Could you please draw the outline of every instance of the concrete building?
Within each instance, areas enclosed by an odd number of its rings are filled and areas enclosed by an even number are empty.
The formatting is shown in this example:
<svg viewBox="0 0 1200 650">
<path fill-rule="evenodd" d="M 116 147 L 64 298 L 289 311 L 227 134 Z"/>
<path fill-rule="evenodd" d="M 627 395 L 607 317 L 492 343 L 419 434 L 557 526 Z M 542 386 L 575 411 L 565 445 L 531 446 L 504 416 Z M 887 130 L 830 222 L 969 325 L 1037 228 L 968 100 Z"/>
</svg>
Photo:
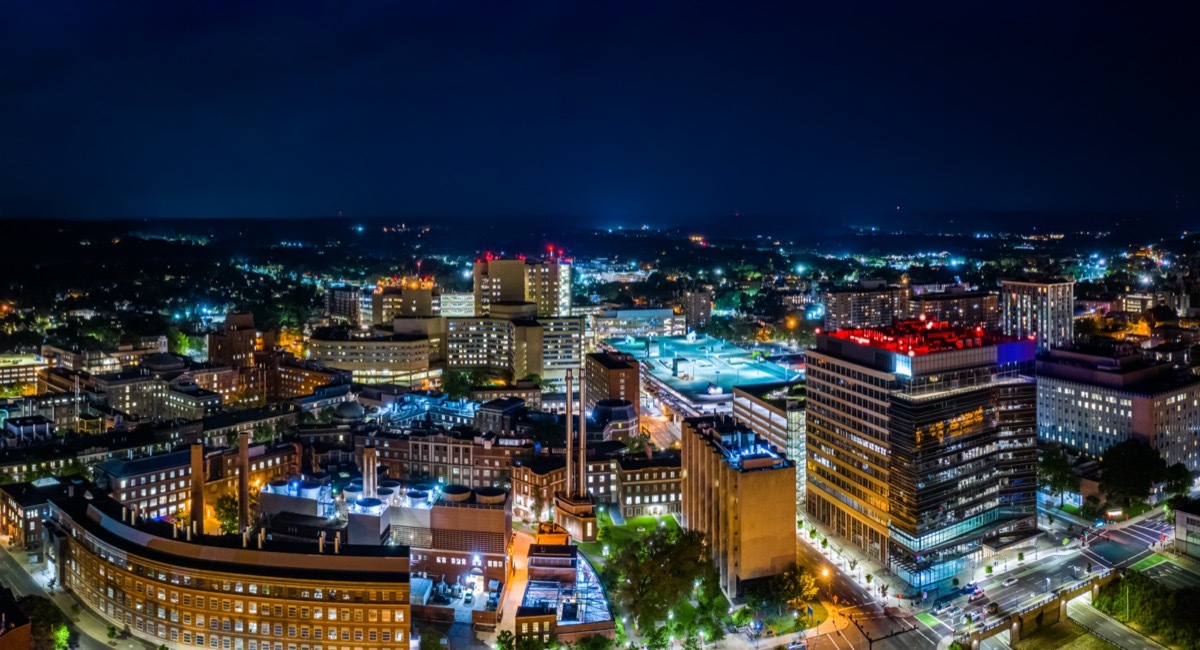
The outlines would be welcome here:
<svg viewBox="0 0 1200 650">
<path fill-rule="evenodd" d="M 681 526 L 705 533 L 718 572 L 720 586 L 731 602 L 742 595 L 747 582 L 761 580 L 780 573 L 796 559 L 796 518 L 794 498 L 795 466 L 759 435 L 725 416 L 688 417 L 684 422 L 681 450 L 682 494 Z"/>
<path fill-rule="evenodd" d="M 795 466 L 796 512 L 804 512 L 804 497 L 807 478 L 806 467 L 807 463 L 805 414 L 806 394 L 803 382 L 781 382 L 744 386 L 734 386 L 733 391 L 733 417 L 736 421 L 757 432 L 775 449 L 780 450 Z"/>
<path fill-rule="evenodd" d="M 491 306 L 498 302 L 530 302 L 536 305 L 536 315 L 540 317 L 566 317 L 571 315 L 572 290 L 571 266 L 563 260 L 553 260 L 534 262 L 521 259 L 494 259 L 490 258 L 474 263 L 474 315 L 479 316 L 491 313 Z"/>
<path fill-rule="evenodd" d="M 583 348 L 583 318 L 537 317 L 537 305 L 529 302 L 495 302 L 490 305 L 490 315 L 480 317 L 447 319 L 447 368 L 454 370 L 483 370 L 520 379 L 535 373 L 547 381 L 562 382 L 567 369 L 577 368 L 582 364 Z"/>
<path fill-rule="evenodd" d="M 635 411 L 638 411 L 640 403 L 640 365 L 631 355 L 618 353 L 598 352 L 586 355 L 585 364 L 584 409 L 588 411 L 594 408 L 597 402 L 613 399 L 624 400 L 633 404 Z"/>
<path fill-rule="evenodd" d="M 349 372 L 354 381 L 364 383 L 393 383 L 410 386 L 428 386 L 432 376 L 430 365 L 430 343 L 427 337 L 417 334 L 388 334 L 375 330 L 359 331 L 342 328 L 321 328 L 314 332 L 309 341 L 310 358 L 330 368 Z"/>
<path fill-rule="evenodd" d="M 469 317 L 478 315 L 475 311 L 475 299 L 473 293 L 463 292 L 443 292 L 441 295 L 441 315 L 444 317 Z"/>
<path fill-rule="evenodd" d="M 1036 393 L 1033 375 L 1034 341 L 913 319 L 887 328 L 844 330 L 817 336 L 816 348 L 809 351 L 807 369 L 807 514 L 919 591 L 951 580 L 992 553 L 1031 541 L 1036 535 Z"/>
<path fill-rule="evenodd" d="M 19 482 L 0 485 L 0 530 L 10 538 L 10 546 L 28 552 L 40 559 L 44 546 L 45 538 L 44 521 L 48 513 L 48 504 L 51 499 L 63 497 L 76 488 L 83 489 L 84 483 L 79 479 L 61 479 L 54 477 L 45 477 L 27 482 Z"/>
<path fill-rule="evenodd" d="M 372 324 L 389 324 L 397 318 L 431 318 L 441 316 L 441 308 L 440 291 L 431 279 L 402 278 L 396 284 L 379 286 L 372 294 Z"/>
<path fill-rule="evenodd" d="M 1001 331 L 1010 336 L 1036 340 L 1039 353 L 1051 348 L 1071 345 L 1074 337 L 1074 281 L 1063 279 L 1006 279 L 1001 281 Z"/>
<path fill-rule="evenodd" d="M 687 334 L 687 324 L 686 317 L 669 309 L 608 309 L 588 317 L 589 340 L 600 341 L 612 338 L 632 337 L 637 338 L 683 336 Z"/>
<path fill-rule="evenodd" d="M 495 386 L 478 386 L 472 387 L 469 397 L 472 401 L 483 403 L 492 400 L 512 397 L 523 400 L 528 408 L 535 410 L 541 410 L 543 403 L 543 390 L 531 382 L 517 380 L 513 385 Z"/>
<path fill-rule="evenodd" d="M 863 281 L 859 286 L 834 289 L 829 290 L 825 296 L 825 311 L 824 326 L 829 329 L 864 327 L 880 327 L 890 325 L 894 320 L 908 318 L 913 314 L 910 302 L 911 292 L 908 286 L 889 286 L 881 281 Z"/>
<path fill-rule="evenodd" d="M 308 639 L 331 648 L 339 640 L 348 647 L 358 644 L 407 648 L 410 628 L 408 546 L 302 543 L 267 540 L 261 534 L 248 539 L 238 535 L 203 535 L 165 523 L 141 519 L 104 495 L 77 495 L 51 502 L 48 526 L 52 531 L 51 569 L 59 585 L 74 592 L 87 607 L 107 623 L 155 646 L 238 648 L 245 650 L 266 650 L 275 643 L 291 645 Z"/>
<path fill-rule="evenodd" d="M 1001 315 L 999 294 L 981 291 L 968 291 L 960 287 L 953 287 L 943 292 L 924 292 L 912 295 L 910 299 L 910 308 L 913 316 L 937 322 L 946 322 L 953 326 L 966 327 L 982 327 L 987 330 L 999 329 Z"/>
<path fill-rule="evenodd" d="M 27 393 L 37 392 L 39 374 L 48 367 L 46 360 L 39 355 L 0 355 L 0 386 L 10 386 L 23 385 L 27 387 Z"/>
<path fill-rule="evenodd" d="M 682 480 L 681 457 L 677 452 L 665 452 L 652 456 L 628 455 L 620 456 L 612 461 L 612 503 L 620 509 L 627 521 L 635 517 L 679 515 L 682 509 Z"/>
<path fill-rule="evenodd" d="M 513 461 L 531 452 L 533 448 L 533 440 L 518 436 L 502 436 L 474 431 L 427 429 L 396 433 L 382 432 L 372 436 L 377 452 L 377 461 L 390 477 L 404 481 L 445 484 L 461 484 L 470 488 L 493 487 L 508 488 L 511 484 L 511 466 Z M 356 454 L 360 457 L 366 440 L 356 440 Z"/>
<path fill-rule="evenodd" d="M 693 332 L 703 330 L 712 319 L 713 291 L 707 288 L 698 288 L 685 291 L 683 295 L 682 306 L 686 329 Z"/>
<path fill-rule="evenodd" d="M 364 320 L 362 307 L 365 293 L 368 297 L 373 293 L 353 286 L 337 286 L 326 289 L 325 296 L 326 315 L 333 324 L 344 324 L 354 327 L 370 324 L 371 320 Z"/>
<path fill-rule="evenodd" d="M 1192 500 L 1183 506 L 1175 509 L 1174 522 L 1174 550 L 1194 559 L 1200 559 L 1200 500 Z"/>
<path fill-rule="evenodd" d="M 1119 344 L 1095 345 L 1048 350 L 1037 359 L 1037 417 L 1039 438 L 1056 442 L 1077 453 L 1096 458 L 1102 457 L 1109 447 L 1129 439 L 1138 439 L 1157 449 L 1168 464 L 1183 463 L 1193 472 L 1200 470 L 1200 454 L 1196 447 L 1200 421 L 1200 377 L 1169 363 L 1152 360 L 1132 346 Z"/>
</svg>

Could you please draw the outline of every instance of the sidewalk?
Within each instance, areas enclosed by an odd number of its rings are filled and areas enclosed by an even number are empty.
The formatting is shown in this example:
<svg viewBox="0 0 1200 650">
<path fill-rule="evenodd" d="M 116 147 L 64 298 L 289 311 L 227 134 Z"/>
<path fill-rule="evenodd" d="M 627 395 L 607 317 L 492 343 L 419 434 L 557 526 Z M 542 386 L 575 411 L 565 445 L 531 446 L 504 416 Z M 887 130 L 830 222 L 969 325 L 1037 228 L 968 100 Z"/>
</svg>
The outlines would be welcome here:
<svg viewBox="0 0 1200 650">
<path fill-rule="evenodd" d="M 899 602 L 905 594 L 899 585 L 904 584 L 896 579 L 887 568 L 880 563 L 869 558 L 852 547 L 848 542 L 830 533 L 820 523 L 810 521 L 802 516 L 799 535 L 804 542 L 826 557 L 872 595 L 872 598 L 879 602 L 879 585 L 888 584 L 888 598 L 896 598 Z M 829 549 L 822 549 L 821 544 L 822 537 L 829 541 Z M 810 527 L 816 527 L 818 538 L 811 538 Z M 873 581 L 869 586 L 865 580 L 865 575 L 873 575 Z M 849 568 L 852 561 L 855 568 Z M 915 602 L 909 604 L 910 610 Z"/>
</svg>

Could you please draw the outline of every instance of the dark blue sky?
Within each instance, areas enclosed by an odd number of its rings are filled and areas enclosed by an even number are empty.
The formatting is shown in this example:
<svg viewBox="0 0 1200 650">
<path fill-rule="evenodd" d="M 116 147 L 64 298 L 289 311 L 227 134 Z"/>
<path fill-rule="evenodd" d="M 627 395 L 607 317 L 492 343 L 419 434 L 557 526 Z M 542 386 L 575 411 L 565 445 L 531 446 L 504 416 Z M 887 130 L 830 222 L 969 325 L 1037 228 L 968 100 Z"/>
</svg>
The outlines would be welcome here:
<svg viewBox="0 0 1200 650">
<path fill-rule="evenodd" d="M 789 225 L 834 216 L 951 210 L 1116 210 L 1173 208 L 1177 194 L 1185 212 L 1200 206 L 1200 28 L 1192 3 L 1062 2 L 622 2 L 280 2 L 63 2 L 40 0 L 2 3 L 0 18 L 0 217 L 115 217 L 396 216 L 410 218 L 565 215 L 590 223 L 666 222 L 738 212 Z"/>
</svg>

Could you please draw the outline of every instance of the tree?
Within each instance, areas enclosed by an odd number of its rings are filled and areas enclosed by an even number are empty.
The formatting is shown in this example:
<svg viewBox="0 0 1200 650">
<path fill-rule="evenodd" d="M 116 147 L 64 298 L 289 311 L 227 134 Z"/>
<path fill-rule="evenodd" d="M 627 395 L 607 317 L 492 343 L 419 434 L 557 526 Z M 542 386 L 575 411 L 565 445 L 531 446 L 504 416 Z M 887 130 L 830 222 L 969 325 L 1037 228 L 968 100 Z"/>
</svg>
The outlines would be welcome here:
<svg viewBox="0 0 1200 650">
<path fill-rule="evenodd" d="M 866 573 L 865 580 L 868 585 L 872 584 L 873 578 L 874 580 L 873 575 L 868 573 L 867 575 Z"/>
<path fill-rule="evenodd" d="M 535 387 L 544 391 L 550 388 L 553 385 L 543 379 L 542 376 L 536 373 L 530 373 L 521 379 L 521 381 L 530 383 Z"/>
<path fill-rule="evenodd" d="M 31 620 L 31 647 L 35 650 L 65 650 L 66 645 L 58 645 L 69 640 L 69 632 L 66 626 L 66 617 L 50 599 L 42 596 L 28 595 L 18 599 L 18 606 Z M 67 631 L 66 637 L 62 636 L 63 631 Z"/>
<path fill-rule="evenodd" d="M 1142 442 L 1135 439 L 1130 439 L 1109 447 L 1103 456 L 1101 488 L 1110 500 L 1128 506 L 1135 502 L 1143 502 L 1147 500 L 1154 485 L 1162 481 L 1166 472 L 1165 464 L 1157 450 Z"/>
<path fill-rule="evenodd" d="M 615 644 L 612 639 L 602 635 L 591 635 L 581 638 L 574 643 L 574 650 L 612 650 Z"/>
<path fill-rule="evenodd" d="M 515 638 L 513 632 L 506 630 L 502 630 L 497 636 L 495 644 L 496 650 L 515 650 Z"/>
<path fill-rule="evenodd" d="M 1060 496 L 1060 507 L 1066 491 L 1077 489 L 1079 479 L 1072 470 L 1070 461 L 1066 452 L 1060 445 L 1051 445 L 1044 449 L 1038 465 L 1038 479 L 1040 483 L 1048 488 L 1052 496 Z"/>
<path fill-rule="evenodd" d="M 109 625 L 107 629 L 107 635 L 109 639 L 115 639 L 117 635 L 117 629 L 114 625 Z"/>
<path fill-rule="evenodd" d="M 881 595 L 885 600 L 890 586 L 886 583 L 881 583 L 880 587 L 879 587 Z"/>
<path fill-rule="evenodd" d="M 798 607 L 803 603 L 812 601 L 817 596 L 818 588 L 815 576 L 809 571 L 795 563 L 791 563 L 780 573 L 773 576 L 768 583 L 769 599 L 774 602 L 782 614 L 782 608 L 787 606 Z"/>
<path fill-rule="evenodd" d="M 468 397 L 473 386 L 471 377 L 468 373 L 461 371 L 447 371 L 443 373 L 441 383 L 441 390 L 453 399 Z"/>
<path fill-rule="evenodd" d="M 709 556 L 703 532 L 662 527 L 656 529 L 639 543 L 622 545 L 606 563 L 607 584 L 615 585 L 613 591 L 614 599 L 633 619 L 638 629 L 649 629 L 665 618 L 668 611 L 674 609 L 690 595 L 697 581 L 701 581 L 702 587 L 711 590 L 716 582 L 716 570 Z"/>
<path fill-rule="evenodd" d="M 1191 473 L 1185 465 L 1181 463 L 1177 463 L 1167 467 L 1164 472 L 1165 491 L 1170 495 L 1184 496 L 1188 495 L 1191 491 L 1193 483 L 1193 478 Z"/>
<path fill-rule="evenodd" d="M 239 501 L 237 495 L 232 493 L 227 493 L 220 496 L 213 505 L 216 519 L 220 522 L 220 528 L 222 533 L 227 534 L 235 534 L 239 532 L 238 530 L 240 513 L 239 508 Z"/>
</svg>

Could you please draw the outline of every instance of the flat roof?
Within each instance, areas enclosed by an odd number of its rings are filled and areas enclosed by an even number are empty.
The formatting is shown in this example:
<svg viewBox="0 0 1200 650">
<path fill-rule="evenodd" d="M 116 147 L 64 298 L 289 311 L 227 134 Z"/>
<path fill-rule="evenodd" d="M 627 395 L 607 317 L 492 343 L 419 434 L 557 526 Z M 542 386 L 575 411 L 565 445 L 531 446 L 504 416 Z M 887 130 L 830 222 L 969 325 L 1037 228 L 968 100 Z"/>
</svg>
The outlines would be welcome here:
<svg viewBox="0 0 1200 650">
<path fill-rule="evenodd" d="M 735 386 L 795 380 L 801 375 L 765 357 L 784 354 L 793 351 L 784 344 L 760 343 L 747 349 L 722 340 L 701 335 L 691 340 L 686 337 L 657 337 L 653 339 L 638 338 L 631 341 L 623 337 L 609 339 L 604 342 L 617 351 L 631 355 L 640 363 L 645 371 L 674 390 L 696 402 L 717 401 L 729 398 Z"/>
<path fill-rule="evenodd" d="M 922 319 L 910 319 L 885 327 L 839 329 L 825 335 L 831 338 L 849 341 L 859 345 L 880 349 L 899 354 L 915 356 L 973 348 L 987 347 L 1012 342 L 1018 339 L 980 327 L 952 327 L 948 323 Z"/>
<path fill-rule="evenodd" d="M 193 535 L 190 542 L 181 534 L 175 539 L 171 523 L 141 519 L 135 526 L 122 521 L 122 505 L 103 494 L 89 499 L 77 492 L 76 496 L 51 500 L 52 504 L 76 524 L 105 543 L 148 560 L 195 570 L 283 578 L 357 582 L 408 583 L 408 571 L 388 571 L 378 564 L 346 562 L 343 558 L 371 557 L 378 558 L 409 559 L 409 547 L 397 545 L 374 545 L 342 544 L 336 554 L 327 545 L 325 553 L 319 553 L 315 544 L 268 540 L 261 550 L 253 545 L 243 549 L 241 535 Z M 343 563 L 345 568 L 328 568 Z"/>
</svg>

